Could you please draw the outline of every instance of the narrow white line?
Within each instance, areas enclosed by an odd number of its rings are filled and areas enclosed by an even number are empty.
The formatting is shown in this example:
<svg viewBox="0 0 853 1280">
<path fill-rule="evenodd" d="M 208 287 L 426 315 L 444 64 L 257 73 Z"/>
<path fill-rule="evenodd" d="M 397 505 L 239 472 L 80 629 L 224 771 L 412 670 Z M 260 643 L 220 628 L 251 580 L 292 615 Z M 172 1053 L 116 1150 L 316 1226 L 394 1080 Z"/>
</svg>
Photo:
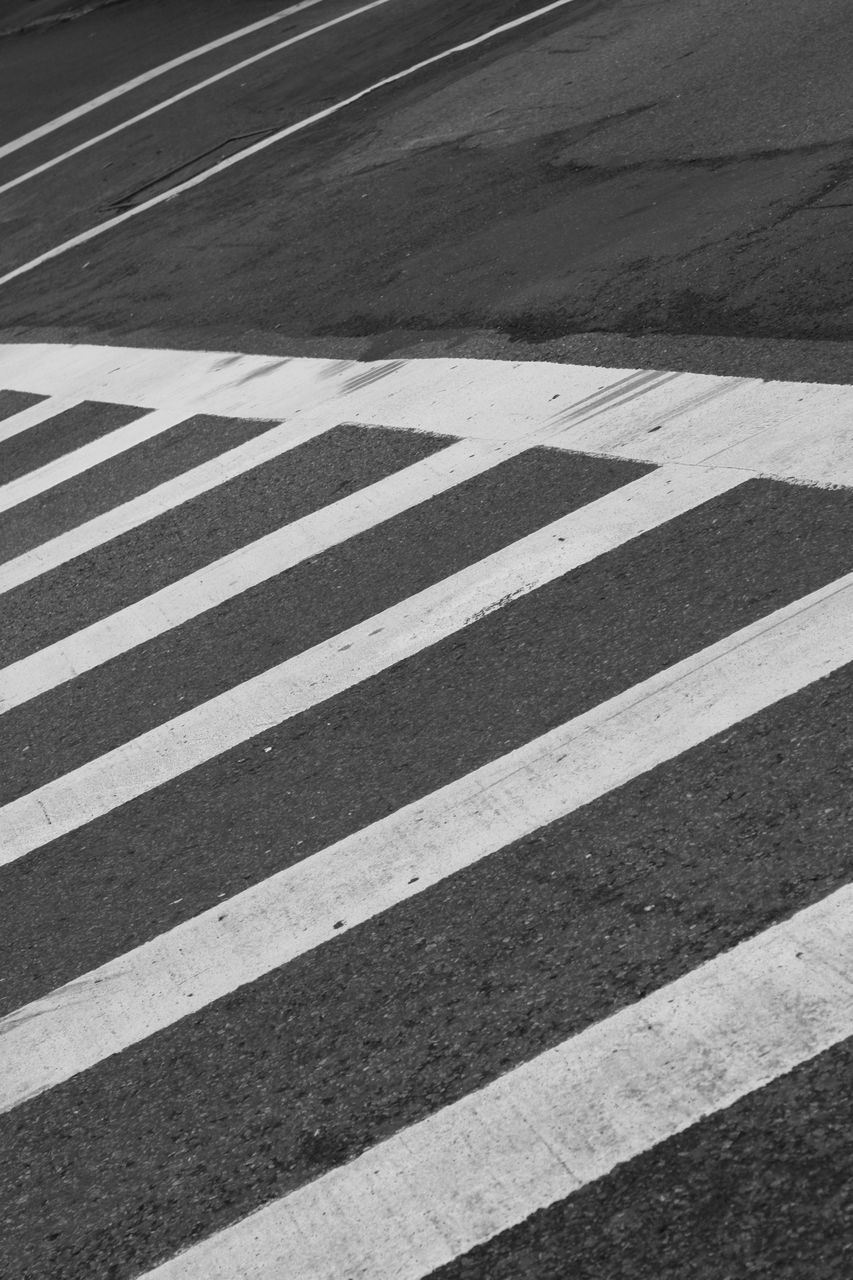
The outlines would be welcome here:
<svg viewBox="0 0 853 1280">
<path fill-rule="evenodd" d="M 853 1034 L 853 888 L 847 887 L 771 928 L 373 1148 L 146 1273 L 146 1280 L 273 1280 L 285 1275 L 305 1280 L 417 1280 L 633 1158 L 766 1085 Z"/>
<path fill-rule="evenodd" d="M 0 159 L 21 149 L 108 103 L 177 68 L 230 43 L 267 27 L 305 9 L 313 7 L 322 0 L 303 0 L 268 17 L 194 49 L 123 83 L 112 89 L 11 141 L 0 146 Z"/>
<path fill-rule="evenodd" d="M 510 446 L 464 440 L 248 544 L 138 602 L 1 670 L 0 675 L 0 714 L 7 711 L 211 609 L 229 599 L 346 540 L 493 467 L 524 450 L 521 442 Z"/>
<path fill-rule="evenodd" d="M 56 838 L 78 828 L 241 743 L 413 655 L 513 599 L 536 589 L 583 563 L 733 487 L 742 480 L 739 473 L 690 471 L 661 469 L 561 519 L 414 596 L 239 685 L 12 802 L 0 809 L 0 865 L 9 863 Z"/>
<path fill-rule="evenodd" d="M 0 512 L 8 510 L 164 432 L 187 418 L 193 412 L 181 409 L 150 412 L 132 422 L 55 459 L 41 467 L 0 486 Z"/>
<path fill-rule="evenodd" d="M 264 463 L 328 430 L 331 424 L 320 419 L 308 424 L 303 418 L 298 424 L 283 423 L 235 448 L 27 552 L 0 565 L 0 593 L 6 592 L 63 564 Z"/>
<path fill-rule="evenodd" d="M 381 89 L 410 77 L 427 67 L 478 46 L 500 35 L 534 21 L 542 16 L 566 6 L 575 0 L 553 0 L 549 4 L 521 17 L 500 25 L 477 37 L 461 43 L 380 80 L 348 97 L 240 151 L 199 174 L 148 200 L 91 228 L 12 270 L 0 278 L 0 286 L 81 245 L 141 214 L 192 189 L 216 175 L 293 135 L 333 115 Z"/>
<path fill-rule="evenodd" d="M 199 82 L 71 148 L 24 173 L 0 185 L 0 195 L 24 183 L 63 162 L 173 105 L 260 61 L 349 20 L 390 2 L 390 0 L 371 0 L 371 2 L 278 43 Z M 320 0 L 309 0 L 310 4 Z"/>
<path fill-rule="evenodd" d="M 0 444 L 80 403 L 81 397 L 54 395 L 11 416 L 0 423 Z"/>
<path fill-rule="evenodd" d="M 714 736 L 853 659 L 853 578 L 852 574 L 730 636 L 508 754 L 350 836 L 0 1020 L 0 1110 L 9 1109 L 301 955 Z"/>
</svg>

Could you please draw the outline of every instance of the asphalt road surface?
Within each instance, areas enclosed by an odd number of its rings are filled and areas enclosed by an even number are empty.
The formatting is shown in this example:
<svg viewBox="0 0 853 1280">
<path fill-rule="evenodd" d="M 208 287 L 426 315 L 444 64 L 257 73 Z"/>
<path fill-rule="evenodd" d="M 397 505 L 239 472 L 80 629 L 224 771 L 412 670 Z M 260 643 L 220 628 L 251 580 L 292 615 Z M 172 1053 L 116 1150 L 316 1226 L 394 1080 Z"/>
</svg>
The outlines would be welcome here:
<svg viewBox="0 0 853 1280">
<path fill-rule="evenodd" d="M 0 1273 L 11 1280 L 806 1280 L 849 1280 L 853 1266 L 853 799 L 853 236 L 853 25 L 846 0 L 555 0 L 305 0 L 286 9 L 271 0 L 6 0 L 0 16 Z"/>
<path fill-rule="evenodd" d="M 850 367 L 853 96 L 848 91 L 853 35 L 847 0 L 783 0 L 772 8 L 739 0 L 576 0 L 388 87 L 2 289 L 0 327 L 10 333 L 296 354 L 493 353 L 847 381 Z M 7 271 L 114 215 L 124 202 L 155 194 L 269 131 L 289 126 L 392 74 L 538 8 L 533 0 L 389 0 L 372 10 L 282 49 L 3 193 L 2 264 Z M 10 141 L 130 78 L 277 10 L 271 0 L 172 4 L 170 0 L 125 0 L 64 23 L 0 41 L 0 121 Z M 3 158 L 7 183 L 250 56 L 320 26 L 358 6 L 324 1 L 198 58 Z"/>
</svg>

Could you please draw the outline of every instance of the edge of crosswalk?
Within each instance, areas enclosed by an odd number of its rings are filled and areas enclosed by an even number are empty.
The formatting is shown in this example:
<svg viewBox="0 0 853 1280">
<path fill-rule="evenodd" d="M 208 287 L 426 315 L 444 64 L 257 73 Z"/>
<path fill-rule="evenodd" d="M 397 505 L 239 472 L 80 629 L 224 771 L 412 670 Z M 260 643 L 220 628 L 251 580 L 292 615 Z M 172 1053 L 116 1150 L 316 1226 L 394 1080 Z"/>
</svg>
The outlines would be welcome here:
<svg viewBox="0 0 853 1280">
<path fill-rule="evenodd" d="M 276 418 L 320 414 L 346 421 L 506 442 L 522 439 L 558 447 L 652 462 L 702 463 L 819 485 L 853 485 L 853 386 L 777 381 L 696 373 L 604 368 L 567 364 L 441 358 L 384 360 L 375 362 L 43 343 L 0 345 L 0 384 L 9 389 L 59 396 L 101 397 L 154 410 L 191 402 L 197 412 Z"/>
<path fill-rule="evenodd" d="M 462 441 L 441 454 L 282 530 L 281 565 L 352 533 L 338 518 L 346 510 L 355 530 L 382 518 L 374 493 L 389 494 L 389 511 L 457 480 L 454 449 L 474 473 L 535 444 L 655 464 L 658 469 L 419 593 L 3 807 L 4 865 L 422 648 L 649 528 L 759 475 L 827 487 L 853 485 L 853 387 L 638 370 L 464 360 L 355 362 L 12 343 L 0 349 L 0 387 L 49 397 L 0 425 L 2 441 L 93 395 L 150 410 L 148 416 L 6 488 L 10 507 L 199 412 L 280 422 L 224 464 L 221 457 L 104 517 L 61 537 L 102 539 L 118 520 L 144 521 L 260 457 L 275 455 L 344 421 L 451 436 Z M 148 1272 L 149 1280 L 271 1280 L 286 1265 L 305 1280 L 422 1278 L 430 1271 L 853 1034 L 848 886 L 533 1059 Z M 0 1111 L 13 1108 L 379 913 L 852 661 L 853 576 L 847 574 L 547 733 L 0 1020 Z M 233 569 L 243 556 L 247 584 L 279 570 L 263 540 L 183 581 L 1 672 L 11 706 L 87 669 L 246 588 Z M 25 578 L 51 544 L 46 544 L 4 567 Z M 451 822 L 458 837 L 450 851 L 442 834 Z"/>
</svg>

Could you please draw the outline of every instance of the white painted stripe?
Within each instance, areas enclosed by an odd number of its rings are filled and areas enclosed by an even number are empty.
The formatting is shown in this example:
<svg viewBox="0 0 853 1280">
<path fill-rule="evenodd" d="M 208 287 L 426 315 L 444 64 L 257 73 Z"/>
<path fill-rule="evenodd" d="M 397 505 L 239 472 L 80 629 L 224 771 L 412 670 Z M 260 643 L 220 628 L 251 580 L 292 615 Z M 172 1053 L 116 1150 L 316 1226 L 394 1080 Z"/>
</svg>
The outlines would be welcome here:
<svg viewBox="0 0 853 1280">
<path fill-rule="evenodd" d="M 436 1113 L 146 1273 L 146 1280 L 277 1280 L 284 1275 L 306 1280 L 417 1280 L 633 1158 L 766 1085 L 853 1034 L 853 888 L 847 886 L 816 905 L 802 911 Z"/>
<path fill-rule="evenodd" d="M 80 397 L 53 395 L 5 419 L 0 422 L 0 444 L 80 403 Z"/>
<path fill-rule="evenodd" d="M 54 459 L 41 467 L 0 486 L 0 512 L 11 509 L 160 434 L 186 419 L 193 411 L 180 408 L 151 412 L 72 451 Z"/>
<path fill-rule="evenodd" d="M 297 424 L 284 423 L 209 461 L 11 560 L 0 564 L 0 593 L 8 591 L 61 565 L 252 469 L 309 440 L 329 429 L 330 423 L 319 421 L 310 424 L 304 419 Z"/>
<path fill-rule="evenodd" d="M 735 486 L 739 473 L 663 468 L 557 521 L 447 579 L 235 687 L 20 798 L 0 809 L 0 866 L 9 862 L 210 760 L 237 745 L 413 655 L 517 597 L 529 593 L 583 563 Z"/>
<path fill-rule="evenodd" d="M 200 57 L 265 28 L 301 11 L 315 6 L 322 0 L 301 0 L 296 3 L 265 18 L 191 50 L 119 85 L 104 93 L 5 144 L 0 145 L 0 158 L 7 156 L 47 136 L 51 133 L 132 91 Z"/>
<path fill-rule="evenodd" d="M 39 343 L 0 345 L 0 384 L 12 389 L 92 398 L 95 385 L 99 398 L 160 409 L 188 397 L 212 414 L 278 417 L 284 404 L 291 422 L 297 415 L 323 413 L 348 421 L 500 442 L 519 440 L 651 462 L 724 467 L 811 484 L 853 486 L 853 386 L 744 379 L 703 374 L 626 370 L 544 362 L 436 358 L 366 362 Z"/>
<path fill-rule="evenodd" d="M 545 15 L 572 4 L 575 0 L 552 0 L 549 4 L 412 65 L 369 86 L 265 138 L 183 182 L 118 215 L 97 225 L 51 249 L 0 277 L 0 286 L 91 240 L 139 215 L 196 187 L 216 175 L 311 126 L 334 115 L 375 92 L 409 78 L 428 67 L 488 42 L 500 35 L 528 24 Z"/>
<path fill-rule="evenodd" d="M 134 125 L 248 67 L 288 48 L 387 3 L 391 0 L 370 0 L 370 2 L 280 42 L 220 71 L 157 103 L 145 110 L 94 136 L 6 182 L 0 186 L 0 195 L 11 189 L 20 185 Z M 308 0 L 312 5 L 320 0 Z"/>
<path fill-rule="evenodd" d="M 138 602 L 82 630 L 0 670 L 0 714 L 7 711 L 187 621 L 237 595 L 346 540 L 499 464 L 522 451 L 523 445 L 495 445 L 491 443 L 464 440 L 248 544 Z"/>
<path fill-rule="evenodd" d="M 214 352 L 49 343 L 0 343 L 0 384 L 9 389 L 90 396 L 94 384 L 100 398 L 155 408 L 168 407 L 176 398 L 206 401 L 210 412 L 263 416 L 285 404 L 290 417 L 296 412 L 336 411 L 344 421 L 349 407 L 383 410 L 369 420 L 389 426 L 388 413 L 407 415 L 412 429 L 425 430 L 417 408 L 432 415 L 433 429 L 440 434 L 485 435 L 489 421 L 497 424 L 497 433 L 510 421 L 518 433 L 522 420 L 530 420 L 531 430 L 554 416 L 555 402 L 570 404 L 627 378 L 624 370 L 538 362 L 450 359 L 361 361 L 299 357 L 275 357 Z M 474 431 L 464 430 L 464 423 L 473 416 Z"/>
<path fill-rule="evenodd" d="M 853 659 L 853 578 L 852 574 L 706 648 L 558 728 L 350 836 L 0 1020 L 0 1110 L 9 1109 L 301 955 L 719 733 Z"/>
</svg>

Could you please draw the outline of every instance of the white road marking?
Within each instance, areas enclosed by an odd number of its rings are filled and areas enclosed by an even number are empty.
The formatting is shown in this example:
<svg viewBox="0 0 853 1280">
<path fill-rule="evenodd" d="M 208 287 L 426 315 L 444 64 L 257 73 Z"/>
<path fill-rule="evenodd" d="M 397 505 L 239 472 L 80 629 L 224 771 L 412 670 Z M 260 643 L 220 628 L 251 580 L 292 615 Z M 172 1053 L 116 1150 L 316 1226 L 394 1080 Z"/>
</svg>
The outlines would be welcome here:
<svg viewBox="0 0 853 1280">
<path fill-rule="evenodd" d="M 117 134 L 177 103 L 262 60 L 360 15 L 390 2 L 390 0 L 369 0 L 371 2 L 269 47 L 204 79 L 46 161 L 1 185 L 0 194 L 20 185 Z M 312 5 L 320 0 L 307 0 Z"/>
<path fill-rule="evenodd" d="M 0 670 L 0 714 L 7 711 L 211 609 L 229 599 L 346 540 L 492 468 L 523 450 L 523 444 L 497 445 L 488 442 L 464 441 L 414 464 L 240 548 L 192 574 L 86 628 Z"/>
<path fill-rule="evenodd" d="M 55 395 L 24 409 L 0 422 L 0 443 L 4 442 L 80 403 L 79 397 Z"/>
<path fill-rule="evenodd" d="M 6 592 L 59 566 L 272 459 L 328 430 L 330 423 L 320 421 L 310 424 L 303 419 L 299 424 L 283 423 L 256 437 L 57 537 L 0 565 L 0 593 Z"/>
<path fill-rule="evenodd" d="M 525 595 L 634 537 L 734 487 L 742 478 L 738 472 L 703 472 L 698 469 L 662 468 L 552 523 L 466 569 L 237 686 L 0 808 L 0 865 L 4 865 L 208 761 L 243 742 L 415 654 L 519 596 Z"/>
<path fill-rule="evenodd" d="M 196 59 L 302 11 L 318 4 L 322 0 L 302 0 L 265 18 L 191 50 L 119 85 L 110 90 L 13 140 L 0 146 L 0 159 L 21 149 L 47 136 L 51 133 L 132 91 Z"/>
<path fill-rule="evenodd" d="M 175 397 L 204 401 L 212 412 L 255 415 L 258 404 L 285 406 L 288 414 L 325 409 L 345 414 L 348 405 L 393 408 L 409 416 L 411 429 L 428 429 L 416 417 L 419 404 L 427 414 L 441 413 L 444 425 L 432 427 L 441 434 L 471 434 L 462 427 L 473 411 L 477 435 L 484 435 L 489 410 L 502 425 L 532 415 L 530 430 L 554 415 L 554 399 L 571 404 L 624 381 L 626 370 L 526 362 L 517 365 L 499 361 L 453 359 L 361 361 L 298 357 L 272 357 L 232 353 L 49 343 L 0 343 L 0 384 L 4 389 L 53 394 L 77 392 L 80 398 L 91 397 L 93 385 L 101 398 L 155 408 L 168 407 Z"/>
<path fill-rule="evenodd" d="M 150 412 L 126 425 L 110 432 L 28 473 L 0 486 L 0 512 L 13 508 L 158 435 L 190 417 L 183 407 L 175 409 Z"/>
<path fill-rule="evenodd" d="M 438 358 L 367 362 L 42 344 L 0 345 L 0 383 L 8 389 L 66 395 L 73 390 L 90 398 L 95 384 L 100 398 L 161 409 L 190 395 L 210 413 L 279 417 L 286 405 L 288 418 L 320 412 L 347 421 L 504 442 L 520 440 L 651 462 L 739 467 L 748 472 L 812 484 L 853 486 L 853 385 L 780 382 L 689 373 L 664 373 L 539 362 Z"/>
<path fill-rule="evenodd" d="M 305 1280 L 417 1280 L 615 1168 L 766 1085 L 853 1034 L 853 888 L 847 887 L 802 911 L 452 1104 L 146 1273 L 142 1280 L 274 1280 L 286 1275 Z"/>
<path fill-rule="evenodd" d="M 71 250 L 84 244 L 137 216 L 196 187 L 222 172 L 318 122 L 327 119 L 377 91 L 411 77 L 425 68 L 476 47 L 500 35 L 528 24 L 547 14 L 571 4 L 575 0 L 552 0 L 548 4 L 530 13 L 502 24 L 476 37 L 461 43 L 388 76 L 345 98 L 255 143 L 187 180 L 85 231 L 12 270 L 0 277 L 0 286 Z"/>
<path fill-rule="evenodd" d="M 508 754 L 346 838 L 0 1020 L 0 1110 L 6 1110 L 80 1072 L 399 903 L 749 717 L 853 660 L 853 573 L 731 635 Z"/>
</svg>

